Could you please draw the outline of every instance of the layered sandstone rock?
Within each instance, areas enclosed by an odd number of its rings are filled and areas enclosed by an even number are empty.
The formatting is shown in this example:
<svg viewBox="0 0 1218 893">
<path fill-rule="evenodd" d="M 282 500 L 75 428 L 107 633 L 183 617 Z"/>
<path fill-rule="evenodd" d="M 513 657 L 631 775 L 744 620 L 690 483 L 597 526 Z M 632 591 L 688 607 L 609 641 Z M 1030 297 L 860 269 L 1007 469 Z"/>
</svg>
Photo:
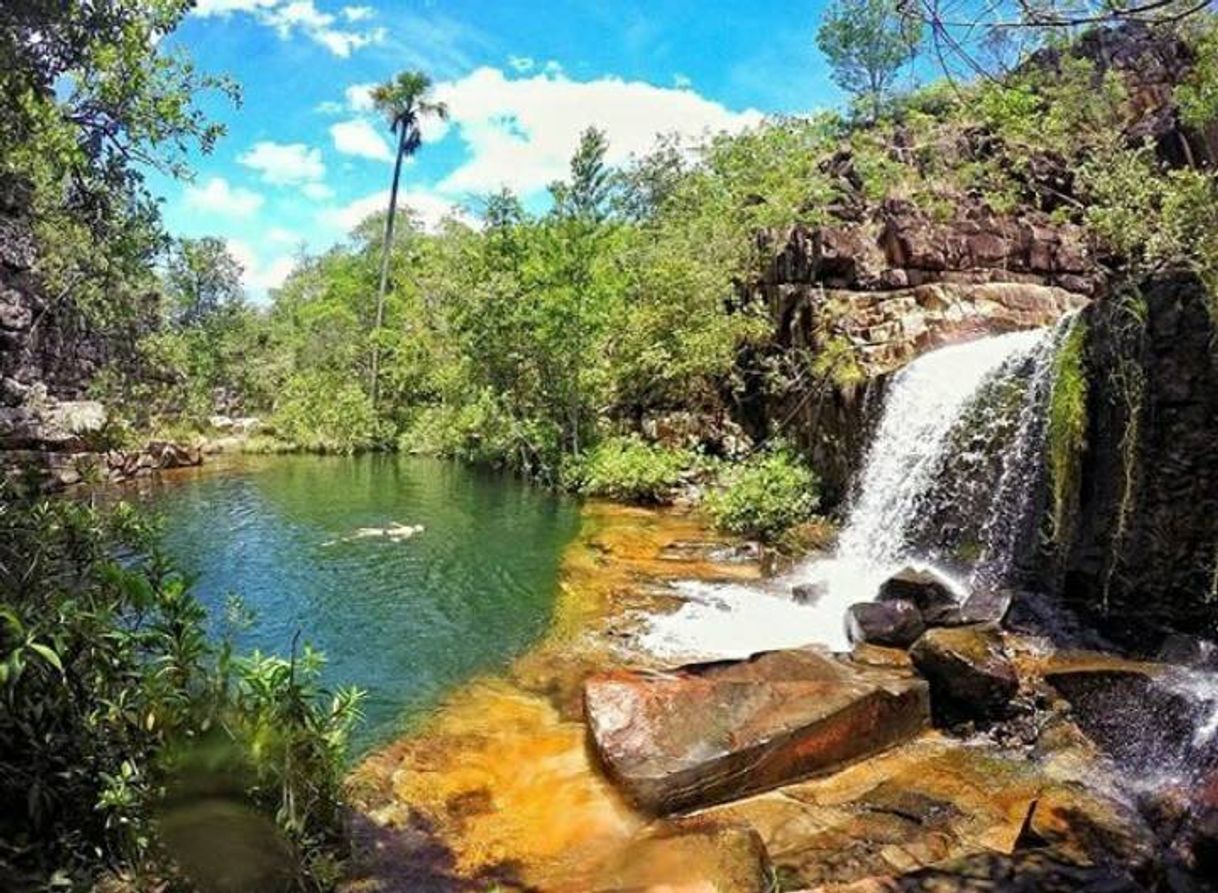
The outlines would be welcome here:
<svg viewBox="0 0 1218 893">
<path fill-rule="evenodd" d="M 694 666 L 663 673 L 612 672 L 594 675 L 585 684 L 585 710 L 592 742 L 608 775 L 633 802 L 649 812 L 665 814 L 741 797 L 846 765 L 918 734 L 928 723 L 927 685 L 903 672 L 855 668 L 812 649 L 764 653 L 746 661 Z"/>
</svg>

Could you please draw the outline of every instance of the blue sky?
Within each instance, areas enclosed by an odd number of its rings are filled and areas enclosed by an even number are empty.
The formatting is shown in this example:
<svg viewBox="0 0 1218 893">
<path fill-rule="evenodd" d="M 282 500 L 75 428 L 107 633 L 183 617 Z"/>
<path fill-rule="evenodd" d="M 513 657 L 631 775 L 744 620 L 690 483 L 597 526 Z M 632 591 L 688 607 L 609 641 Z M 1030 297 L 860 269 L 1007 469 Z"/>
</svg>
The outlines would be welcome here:
<svg viewBox="0 0 1218 893">
<path fill-rule="evenodd" d="M 164 197 L 167 223 L 175 235 L 222 235 L 246 268 L 246 288 L 257 301 L 286 276 L 301 245 L 317 251 L 341 239 L 363 216 L 385 204 L 392 164 L 385 126 L 368 107 L 367 88 L 408 67 L 430 73 L 453 115 L 449 124 L 424 130 L 425 145 L 404 172 L 405 200 L 428 224 L 475 196 L 506 186 L 538 202 L 547 183 L 562 174 L 580 132 L 591 123 L 607 129 L 614 163 L 647 149 L 659 132 L 677 131 L 692 138 L 705 132 L 748 127 L 764 115 L 809 112 L 841 101 L 813 41 L 823 2 L 572 2 L 379 0 L 200 0 L 174 38 L 205 71 L 229 74 L 242 85 L 245 100 L 239 110 L 219 101 L 207 101 L 204 108 L 228 126 L 228 135 L 210 156 L 195 157 L 196 179 L 186 185 L 155 178 L 152 187 Z"/>
</svg>

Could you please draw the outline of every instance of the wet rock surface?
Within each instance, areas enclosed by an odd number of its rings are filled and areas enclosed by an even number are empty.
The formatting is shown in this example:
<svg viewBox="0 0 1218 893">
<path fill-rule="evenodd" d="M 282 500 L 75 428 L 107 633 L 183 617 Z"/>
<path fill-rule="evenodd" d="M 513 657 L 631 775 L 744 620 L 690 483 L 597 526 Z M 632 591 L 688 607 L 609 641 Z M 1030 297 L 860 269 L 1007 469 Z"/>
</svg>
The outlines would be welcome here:
<svg viewBox="0 0 1218 893">
<path fill-rule="evenodd" d="M 1212 597 L 1218 536 L 1218 366 L 1214 361 L 1215 328 L 1208 288 L 1191 274 L 1169 273 L 1141 282 L 1136 292 L 1126 292 L 1088 308 L 1084 315 L 1087 326 L 1086 377 L 1091 384 L 1087 396 L 1087 445 L 1070 499 L 1077 505 L 1070 526 L 1054 554 L 1044 560 L 1045 586 L 1065 604 L 1079 611 L 1093 626 L 1137 649 L 1153 648 L 1163 632 L 1172 631 L 1218 639 L 1218 602 Z M 1144 322 L 1131 328 L 1128 323 L 1131 306 L 1139 306 Z M 1131 401 L 1121 381 L 1138 381 L 1138 398 Z"/>
<path fill-rule="evenodd" d="M 594 888 L 599 893 L 697 893 L 701 891 L 730 891 L 734 893 L 767 893 L 770 877 L 770 863 L 760 835 L 749 826 L 694 819 L 659 824 L 646 830 L 630 843 L 602 873 Z"/>
<path fill-rule="evenodd" d="M 609 777 L 642 809 L 663 814 L 704 806 L 776 787 L 818 772 L 830 771 L 880 751 L 921 732 L 928 722 L 926 684 L 903 673 L 854 668 L 814 650 L 768 652 L 747 661 L 695 666 L 663 673 L 620 672 L 594 675 L 585 685 L 585 705 L 590 737 Z"/>
<path fill-rule="evenodd" d="M 908 648 L 924 633 L 925 625 L 922 614 L 914 604 L 908 601 L 859 602 L 849 607 L 845 619 L 847 635 L 852 644 L 863 643 L 889 647 Z"/>
<path fill-rule="evenodd" d="M 1009 712 L 1011 702 L 1019 689 L 1019 680 L 1014 666 L 1005 653 L 1001 632 L 992 625 L 929 629 L 909 650 L 914 666 L 929 682 L 932 706 L 937 723 L 949 724 L 963 720 L 1000 718 Z"/>
<path fill-rule="evenodd" d="M 916 608 L 927 626 L 941 625 L 956 622 L 960 614 L 961 595 L 947 578 L 932 568 L 910 566 L 900 571 L 883 583 L 876 598 L 877 602 L 909 602 Z"/>
</svg>

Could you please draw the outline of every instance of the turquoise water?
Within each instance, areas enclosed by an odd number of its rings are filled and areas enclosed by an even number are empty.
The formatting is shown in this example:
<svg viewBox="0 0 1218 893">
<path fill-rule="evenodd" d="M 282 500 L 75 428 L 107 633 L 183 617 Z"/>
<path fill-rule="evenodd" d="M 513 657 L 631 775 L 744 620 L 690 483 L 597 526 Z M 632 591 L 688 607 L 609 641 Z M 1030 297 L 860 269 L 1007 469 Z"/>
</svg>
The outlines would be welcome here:
<svg viewBox="0 0 1218 893">
<path fill-rule="evenodd" d="M 288 654 L 296 632 L 328 657 L 323 680 L 329 685 L 356 684 L 368 691 L 359 747 L 385 740 L 455 685 L 479 673 L 503 666 L 543 634 L 553 607 L 561 552 L 576 530 L 577 505 L 511 478 L 438 461 L 395 456 L 337 457 L 291 456 L 242 459 L 231 467 L 156 485 L 147 497 L 164 522 L 166 550 L 183 570 L 196 576 L 195 590 L 211 612 L 216 631 L 222 629 L 228 596 L 235 592 L 257 616 L 254 625 L 235 634 L 238 648 Z M 396 524 L 423 526 L 409 539 L 353 538 L 359 528 Z"/>
</svg>

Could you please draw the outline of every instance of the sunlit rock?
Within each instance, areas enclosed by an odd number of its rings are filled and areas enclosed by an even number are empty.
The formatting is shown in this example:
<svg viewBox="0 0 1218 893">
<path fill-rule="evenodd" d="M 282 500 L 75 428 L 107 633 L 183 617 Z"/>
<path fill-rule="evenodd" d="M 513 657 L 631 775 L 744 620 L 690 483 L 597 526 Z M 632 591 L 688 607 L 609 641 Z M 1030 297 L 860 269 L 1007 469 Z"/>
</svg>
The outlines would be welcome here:
<svg viewBox="0 0 1218 893">
<path fill-rule="evenodd" d="M 675 822 L 663 822 L 650 828 L 627 846 L 603 872 L 601 882 L 595 889 L 600 893 L 702 893 L 706 891 L 730 891 L 734 893 L 763 893 L 769 889 L 770 867 L 764 845 L 756 831 L 746 825 L 730 824 L 703 819 L 688 819 Z"/>
<path fill-rule="evenodd" d="M 968 719 L 988 719 L 1002 716 L 1018 690 L 1019 683 L 1015 668 L 1004 652 L 1001 635 L 996 628 L 988 626 L 967 626 L 962 627 L 930 629 L 915 643 L 910 652 L 915 666 L 930 684 L 931 700 L 937 722 L 951 723 Z"/>
<path fill-rule="evenodd" d="M 664 814 L 716 803 L 776 787 L 819 772 L 835 769 L 916 735 L 928 724 L 929 705 L 925 683 L 902 672 L 856 669 L 812 649 L 764 653 L 746 661 L 691 666 L 670 672 L 646 673 L 624 671 L 596 674 L 585 683 L 585 708 L 592 742 L 609 776 L 632 801 L 649 812 Z"/>
</svg>

